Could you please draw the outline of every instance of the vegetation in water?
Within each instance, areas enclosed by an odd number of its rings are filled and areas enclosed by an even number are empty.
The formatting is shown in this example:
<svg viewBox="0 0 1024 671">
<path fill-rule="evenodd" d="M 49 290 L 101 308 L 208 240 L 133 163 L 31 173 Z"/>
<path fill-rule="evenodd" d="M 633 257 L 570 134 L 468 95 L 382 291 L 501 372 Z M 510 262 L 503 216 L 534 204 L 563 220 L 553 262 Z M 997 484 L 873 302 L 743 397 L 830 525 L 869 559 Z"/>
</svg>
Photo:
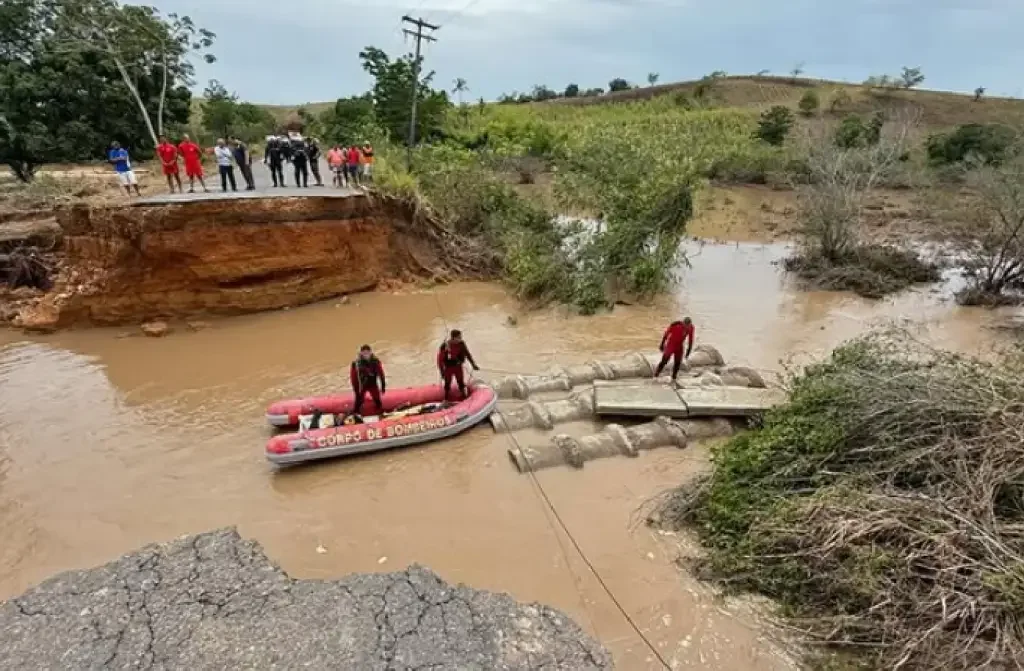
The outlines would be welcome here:
<svg viewBox="0 0 1024 671">
<path fill-rule="evenodd" d="M 878 669 L 1013 669 L 1024 657 L 1024 549 L 1022 487 L 1024 480 L 1024 369 L 1018 357 L 991 364 L 925 347 L 902 333 L 874 334 L 839 347 L 827 361 L 812 366 L 789 380 L 790 402 L 768 413 L 761 428 L 740 435 L 713 451 L 713 473 L 667 497 L 656 519 L 669 528 L 694 527 L 710 552 L 700 565 L 705 574 L 735 589 L 757 591 L 778 600 L 790 622 L 821 652 L 841 650 L 852 667 Z"/>
</svg>

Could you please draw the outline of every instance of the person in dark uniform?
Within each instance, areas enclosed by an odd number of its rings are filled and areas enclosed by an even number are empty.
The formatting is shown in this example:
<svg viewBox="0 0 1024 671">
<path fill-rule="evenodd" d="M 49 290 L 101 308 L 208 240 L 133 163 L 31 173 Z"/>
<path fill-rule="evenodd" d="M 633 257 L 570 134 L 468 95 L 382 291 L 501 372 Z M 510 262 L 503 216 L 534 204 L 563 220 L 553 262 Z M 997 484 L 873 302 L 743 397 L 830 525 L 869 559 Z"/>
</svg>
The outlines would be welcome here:
<svg viewBox="0 0 1024 671">
<path fill-rule="evenodd" d="M 437 354 L 436 363 L 443 380 L 444 390 L 444 400 L 448 401 L 452 379 L 455 379 L 463 400 L 467 397 L 463 366 L 467 359 L 472 366 L 473 370 L 480 370 L 462 337 L 462 332 L 456 329 L 451 331 L 451 337 L 441 344 Z"/>
<path fill-rule="evenodd" d="M 264 163 L 268 165 L 271 171 L 273 187 L 283 187 L 286 185 L 283 173 L 284 153 L 283 147 L 280 139 L 274 136 L 269 136 L 265 150 L 264 159 Z"/>
<path fill-rule="evenodd" d="M 372 349 L 369 345 L 363 345 L 360 349 L 358 358 L 352 362 L 350 369 L 350 379 L 355 397 L 355 402 L 353 410 L 354 415 L 361 416 L 361 409 L 366 393 L 369 393 L 377 408 L 378 414 L 383 412 L 381 397 L 386 391 L 386 380 L 383 367 L 379 359 L 373 354 Z"/>
<path fill-rule="evenodd" d="M 232 149 L 233 156 L 246 183 L 246 190 L 250 191 L 255 190 L 252 168 L 252 160 L 247 145 L 237 138 L 232 136 L 229 141 Z"/>
<path fill-rule="evenodd" d="M 308 188 L 308 159 L 306 142 L 300 138 L 296 138 L 290 142 L 291 152 L 291 160 L 294 170 L 294 176 L 296 187 Z"/>
<path fill-rule="evenodd" d="M 316 186 L 324 186 L 321 178 L 320 169 L 320 163 L 321 151 L 316 138 L 310 138 L 307 143 L 306 148 L 310 171 L 316 181 Z"/>
</svg>

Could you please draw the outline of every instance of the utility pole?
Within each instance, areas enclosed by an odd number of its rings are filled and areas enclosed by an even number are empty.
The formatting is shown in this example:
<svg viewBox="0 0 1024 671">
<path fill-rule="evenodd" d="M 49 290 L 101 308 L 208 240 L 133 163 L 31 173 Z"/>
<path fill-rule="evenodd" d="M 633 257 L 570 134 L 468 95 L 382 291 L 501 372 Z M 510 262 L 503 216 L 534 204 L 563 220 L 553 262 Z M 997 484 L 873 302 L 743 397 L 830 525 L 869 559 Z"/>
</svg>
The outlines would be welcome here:
<svg viewBox="0 0 1024 671">
<path fill-rule="evenodd" d="M 423 33 L 424 28 L 434 31 L 440 28 L 440 26 L 429 24 L 421 18 L 414 19 L 406 14 L 401 21 L 411 24 L 416 27 L 415 31 L 403 27 L 404 33 L 415 38 L 415 56 L 413 70 L 411 116 L 407 147 L 407 169 L 411 171 L 412 163 L 412 153 L 416 140 L 416 121 L 418 86 L 418 82 L 420 71 L 421 45 L 422 40 L 437 41 L 434 37 Z"/>
</svg>

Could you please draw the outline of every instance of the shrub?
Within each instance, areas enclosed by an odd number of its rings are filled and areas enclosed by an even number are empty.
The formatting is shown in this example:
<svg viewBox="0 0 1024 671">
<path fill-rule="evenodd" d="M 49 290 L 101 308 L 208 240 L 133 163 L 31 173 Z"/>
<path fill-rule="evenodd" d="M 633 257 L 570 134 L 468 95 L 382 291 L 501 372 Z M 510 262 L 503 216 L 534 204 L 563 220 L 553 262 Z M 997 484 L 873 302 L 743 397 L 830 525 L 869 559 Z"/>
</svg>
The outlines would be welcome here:
<svg viewBox="0 0 1024 671">
<path fill-rule="evenodd" d="M 837 147 L 844 149 L 851 149 L 863 146 L 865 142 L 866 128 L 864 123 L 860 116 L 854 114 L 850 114 L 843 118 L 836 128 L 834 136 L 834 142 Z"/>
<path fill-rule="evenodd" d="M 631 87 L 628 81 L 624 79 L 620 78 L 616 78 L 609 82 L 608 91 L 613 92 L 629 90 Z"/>
<path fill-rule="evenodd" d="M 798 105 L 801 114 L 808 117 L 813 116 L 818 110 L 820 106 L 820 101 L 818 93 L 813 89 L 808 89 L 801 98 Z"/>
<path fill-rule="evenodd" d="M 950 133 L 932 135 L 927 139 L 926 147 L 929 160 L 936 165 L 959 163 L 971 157 L 983 163 L 997 164 L 1003 160 L 1016 139 L 1013 130 L 1000 124 L 967 124 L 960 126 Z"/>
<path fill-rule="evenodd" d="M 784 106 L 773 106 L 761 115 L 756 133 L 757 138 L 773 146 L 782 146 L 793 124 L 793 116 L 791 110 Z"/>
<path fill-rule="evenodd" d="M 1012 356 L 992 364 L 929 348 L 901 334 L 875 334 L 838 347 L 828 359 L 789 379 L 790 401 L 764 416 L 763 428 L 737 436 L 712 452 L 712 476 L 669 495 L 655 518 L 669 528 L 694 527 L 709 550 L 703 573 L 736 589 L 757 591 L 778 600 L 795 626 L 819 652 L 826 646 L 850 654 L 850 669 L 1015 669 L 1024 655 L 1024 553 L 1022 486 L 1024 479 L 1024 370 Z"/>
</svg>

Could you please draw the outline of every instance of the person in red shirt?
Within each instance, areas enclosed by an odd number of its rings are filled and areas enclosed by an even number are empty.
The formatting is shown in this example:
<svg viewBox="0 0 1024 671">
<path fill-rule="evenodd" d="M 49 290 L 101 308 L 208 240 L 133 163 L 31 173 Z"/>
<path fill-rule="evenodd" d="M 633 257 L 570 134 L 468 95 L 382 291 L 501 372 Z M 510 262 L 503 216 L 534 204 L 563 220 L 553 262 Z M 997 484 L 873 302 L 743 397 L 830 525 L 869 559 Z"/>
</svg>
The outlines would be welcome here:
<svg viewBox="0 0 1024 671">
<path fill-rule="evenodd" d="M 178 147 L 178 150 L 184 159 L 185 173 L 189 180 L 190 186 L 189 193 L 194 193 L 194 183 L 197 178 L 199 180 L 204 192 L 209 192 L 205 184 L 202 163 L 202 150 L 187 134 L 182 136 L 182 140 Z"/>
<path fill-rule="evenodd" d="M 156 149 L 157 154 L 161 161 L 163 175 L 165 176 L 171 193 L 175 193 L 175 182 L 179 192 L 183 191 L 178 162 L 178 148 L 169 142 L 166 136 L 160 136 L 158 145 Z"/>
<path fill-rule="evenodd" d="M 347 173 L 350 186 L 359 186 L 360 182 L 361 160 L 361 153 L 358 147 L 354 145 L 346 150 Z"/>
<path fill-rule="evenodd" d="M 462 337 L 462 332 L 456 329 L 451 331 L 451 337 L 442 343 L 438 351 L 436 360 L 437 366 L 443 380 L 444 392 L 444 401 L 448 400 L 452 379 L 456 381 L 463 400 L 467 397 L 463 366 L 467 359 L 472 366 L 473 370 L 480 370 Z"/>
<path fill-rule="evenodd" d="M 663 335 L 659 349 L 663 354 L 662 358 L 656 369 L 655 377 L 659 377 L 670 359 L 673 359 L 672 381 L 676 381 L 683 358 L 683 347 L 685 341 L 686 345 L 685 357 L 688 358 L 691 354 L 694 341 L 695 330 L 691 318 L 687 317 L 680 321 L 674 321 L 668 326 Z"/>
<path fill-rule="evenodd" d="M 382 413 L 383 409 L 381 397 L 386 391 L 386 382 L 384 370 L 381 362 L 373 353 L 370 345 L 363 345 L 360 349 L 358 358 L 351 363 L 350 370 L 350 379 L 355 396 L 354 415 L 361 415 L 361 410 L 365 397 L 365 393 L 369 393 L 377 408 L 378 414 Z"/>
</svg>

